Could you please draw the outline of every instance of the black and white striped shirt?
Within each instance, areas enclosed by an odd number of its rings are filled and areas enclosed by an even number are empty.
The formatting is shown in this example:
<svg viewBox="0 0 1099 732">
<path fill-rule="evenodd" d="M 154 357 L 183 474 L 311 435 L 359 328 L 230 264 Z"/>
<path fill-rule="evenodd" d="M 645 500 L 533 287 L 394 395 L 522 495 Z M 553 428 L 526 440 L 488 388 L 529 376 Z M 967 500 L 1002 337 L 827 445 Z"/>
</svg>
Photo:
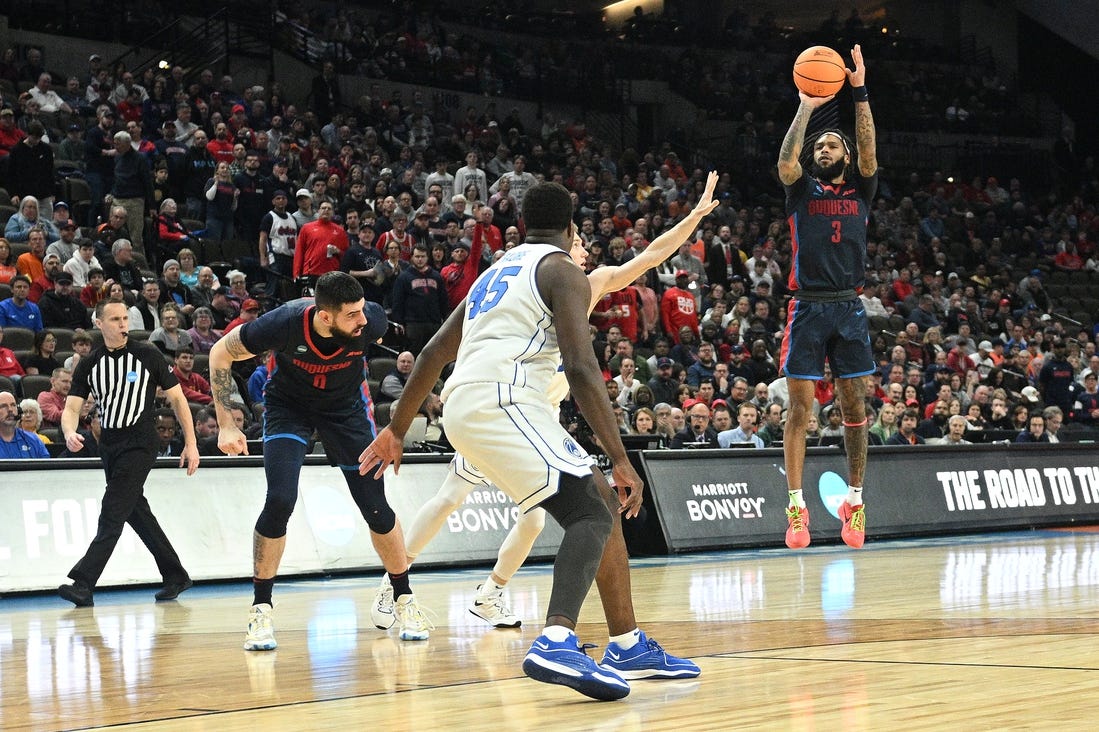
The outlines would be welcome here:
<svg viewBox="0 0 1099 732">
<path fill-rule="evenodd" d="M 176 377 L 172 374 L 164 357 L 156 347 L 146 342 L 129 340 L 124 348 L 112 351 L 101 345 L 80 361 L 74 372 L 70 395 L 86 399 L 89 393 L 93 395 L 100 411 L 102 428 L 107 429 L 123 429 L 143 423 L 151 427 L 155 416 L 154 400 L 158 386 L 166 390 L 178 384 Z"/>
</svg>

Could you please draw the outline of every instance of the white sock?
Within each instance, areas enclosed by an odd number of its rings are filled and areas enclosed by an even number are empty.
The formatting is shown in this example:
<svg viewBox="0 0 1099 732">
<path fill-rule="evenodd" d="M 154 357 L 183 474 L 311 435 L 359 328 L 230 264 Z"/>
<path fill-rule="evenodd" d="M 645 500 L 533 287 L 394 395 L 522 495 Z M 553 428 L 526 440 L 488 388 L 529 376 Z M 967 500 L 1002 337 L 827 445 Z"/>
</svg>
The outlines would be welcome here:
<svg viewBox="0 0 1099 732">
<path fill-rule="evenodd" d="M 806 506 L 801 489 L 797 489 L 788 491 L 789 499 L 789 507 L 806 508 Z"/>
<path fill-rule="evenodd" d="M 635 628 L 627 633 L 615 636 L 611 636 L 609 639 L 611 643 L 614 643 L 624 650 L 627 650 L 635 646 L 639 641 L 640 633 L 639 629 Z"/>
<path fill-rule="evenodd" d="M 553 642 L 564 642 L 574 635 L 572 630 L 564 626 L 554 625 L 552 626 L 546 626 L 543 630 L 543 634 Z"/>
<path fill-rule="evenodd" d="M 489 577 L 480 587 L 478 594 L 484 596 L 492 595 L 502 590 L 505 585 L 498 585 Z"/>
<path fill-rule="evenodd" d="M 853 507 L 861 505 L 863 501 L 862 497 L 863 487 L 858 485 L 858 487 L 849 485 L 849 490 L 847 498 L 848 503 Z"/>
</svg>

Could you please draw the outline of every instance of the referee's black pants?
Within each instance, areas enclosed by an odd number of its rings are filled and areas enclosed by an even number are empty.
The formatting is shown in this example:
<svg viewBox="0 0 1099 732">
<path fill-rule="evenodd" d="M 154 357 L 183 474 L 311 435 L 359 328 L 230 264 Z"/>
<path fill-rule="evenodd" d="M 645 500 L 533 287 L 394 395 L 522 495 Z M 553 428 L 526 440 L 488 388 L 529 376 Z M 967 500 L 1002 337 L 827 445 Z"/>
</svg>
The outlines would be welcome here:
<svg viewBox="0 0 1099 732">
<path fill-rule="evenodd" d="M 127 521 L 151 553 L 166 584 L 183 582 L 188 578 L 188 574 L 153 513 L 143 493 L 145 482 L 156 459 L 156 437 L 152 436 L 145 440 L 128 437 L 117 441 L 105 435 L 99 445 L 107 481 L 96 535 L 83 558 L 67 574 L 78 584 L 94 588 L 115 548 Z"/>
</svg>

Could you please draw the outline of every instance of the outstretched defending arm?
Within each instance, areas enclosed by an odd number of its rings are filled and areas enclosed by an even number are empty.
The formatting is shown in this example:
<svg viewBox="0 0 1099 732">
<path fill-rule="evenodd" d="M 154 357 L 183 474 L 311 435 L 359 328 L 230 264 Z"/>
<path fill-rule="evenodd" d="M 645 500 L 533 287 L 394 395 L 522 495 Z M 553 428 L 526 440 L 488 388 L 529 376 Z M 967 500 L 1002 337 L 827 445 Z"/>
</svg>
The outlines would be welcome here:
<svg viewBox="0 0 1099 732">
<path fill-rule="evenodd" d="M 712 197 L 718 178 L 717 172 L 710 172 L 707 178 L 707 184 L 703 194 L 698 203 L 691 212 L 671 229 L 655 239 L 643 252 L 624 264 L 611 267 L 601 267 L 592 271 L 588 277 L 592 292 L 592 306 L 606 293 L 618 291 L 634 282 L 640 275 L 657 266 L 674 253 L 683 242 L 694 233 L 702 219 L 716 208 L 718 204 Z"/>
</svg>

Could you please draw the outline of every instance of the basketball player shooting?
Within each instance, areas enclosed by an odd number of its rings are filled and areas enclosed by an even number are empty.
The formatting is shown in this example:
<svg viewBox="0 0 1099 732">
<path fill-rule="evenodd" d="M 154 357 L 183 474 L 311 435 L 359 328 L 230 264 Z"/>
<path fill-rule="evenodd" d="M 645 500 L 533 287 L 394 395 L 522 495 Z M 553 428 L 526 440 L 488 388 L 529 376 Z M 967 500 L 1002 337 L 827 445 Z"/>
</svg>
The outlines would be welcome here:
<svg viewBox="0 0 1099 732">
<path fill-rule="evenodd" d="M 856 69 L 846 71 L 855 103 L 856 151 L 847 136 L 838 129 L 825 130 L 813 138 L 811 171 L 805 171 L 799 159 L 812 113 L 835 97 L 815 97 L 799 91 L 800 105 L 780 149 L 778 171 L 786 192 L 786 206 L 793 248 L 788 287 L 792 294 L 780 357 L 781 368 L 789 383 L 790 404 L 784 444 L 785 467 L 789 493 L 787 547 L 804 549 L 810 542 L 809 517 L 802 491 L 806 448 L 805 435 L 814 396 L 815 381 L 822 379 L 826 357 L 838 384 L 837 394 L 843 417 L 849 493 L 840 510 L 842 541 L 854 548 L 862 547 L 865 536 L 865 512 L 862 493 L 867 454 L 868 429 L 865 404 L 867 377 L 875 368 L 870 342 L 867 314 L 858 297 L 864 285 L 868 216 L 878 183 L 875 134 L 865 81 L 866 69 L 859 44 L 850 51 Z"/>
</svg>

